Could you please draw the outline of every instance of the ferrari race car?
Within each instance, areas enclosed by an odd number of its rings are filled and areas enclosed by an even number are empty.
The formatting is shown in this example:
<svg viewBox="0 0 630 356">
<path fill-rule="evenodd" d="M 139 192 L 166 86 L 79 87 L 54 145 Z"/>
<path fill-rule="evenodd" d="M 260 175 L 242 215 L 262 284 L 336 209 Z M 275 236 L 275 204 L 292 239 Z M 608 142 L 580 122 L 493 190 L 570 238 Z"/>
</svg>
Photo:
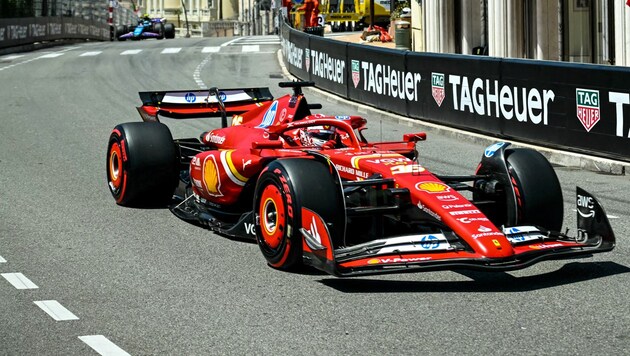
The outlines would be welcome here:
<svg viewBox="0 0 630 356">
<path fill-rule="evenodd" d="M 116 27 L 116 38 L 120 41 L 124 41 L 128 39 L 135 40 L 150 38 L 162 39 L 164 38 L 171 39 L 175 37 L 175 26 L 171 23 L 167 23 L 165 18 L 154 18 L 149 20 L 145 19 L 140 19 L 137 25 L 120 25 Z"/>
<path fill-rule="evenodd" d="M 308 104 L 301 88 L 311 82 L 285 82 L 280 87 L 293 87 L 293 93 L 274 99 L 268 88 L 254 88 L 196 91 L 140 92 L 142 106 L 137 108 L 144 122 L 124 123 L 116 126 L 109 137 L 106 168 L 108 186 L 116 202 L 123 206 L 168 206 L 177 217 L 228 237 L 256 241 L 270 266 L 287 270 L 306 264 L 336 276 L 345 276 L 446 269 L 517 270 L 544 260 L 562 259 L 609 251 L 615 247 L 615 237 L 604 210 L 596 197 L 576 186 L 577 232 L 572 236 L 563 230 L 563 200 L 560 184 L 552 167 L 543 155 L 531 149 L 511 148 L 509 143 L 499 142 L 485 149 L 476 172 L 467 176 L 434 174 L 418 162 L 416 144 L 426 138 L 425 133 L 408 133 L 396 142 L 370 142 L 363 136 L 367 121 L 359 116 L 331 116 L 310 113 L 320 104 Z M 204 132 L 197 138 L 173 138 L 168 127 L 160 121 L 160 117 L 179 119 L 202 117 L 221 117 L 222 127 Z"/>
</svg>

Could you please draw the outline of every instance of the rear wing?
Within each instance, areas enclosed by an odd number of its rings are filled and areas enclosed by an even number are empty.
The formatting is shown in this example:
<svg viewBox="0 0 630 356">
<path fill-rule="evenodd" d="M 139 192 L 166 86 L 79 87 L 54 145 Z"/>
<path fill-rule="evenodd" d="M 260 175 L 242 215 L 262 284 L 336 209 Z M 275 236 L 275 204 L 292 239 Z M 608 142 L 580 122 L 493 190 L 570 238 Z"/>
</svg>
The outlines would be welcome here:
<svg viewBox="0 0 630 356">
<path fill-rule="evenodd" d="M 144 121 L 159 121 L 158 115 L 171 118 L 180 119 L 207 117 L 220 117 L 222 113 L 221 107 L 214 90 L 179 90 L 177 91 L 156 91 L 138 92 L 143 105 L 137 108 Z M 237 115 L 261 106 L 265 103 L 274 100 L 268 87 L 258 88 L 219 89 L 218 94 L 225 105 L 225 115 Z"/>
</svg>

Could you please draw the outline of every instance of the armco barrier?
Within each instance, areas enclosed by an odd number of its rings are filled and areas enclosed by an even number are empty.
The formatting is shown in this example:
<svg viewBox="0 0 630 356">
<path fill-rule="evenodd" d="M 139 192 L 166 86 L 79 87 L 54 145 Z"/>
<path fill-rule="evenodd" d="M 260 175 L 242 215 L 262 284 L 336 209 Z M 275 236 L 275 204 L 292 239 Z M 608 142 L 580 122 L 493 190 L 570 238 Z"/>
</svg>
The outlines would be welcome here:
<svg viewBox="0 0 630 356">
<path fill-rule="evenodd" d="M 290 73 L 301 79 L 314 81 L 317 86 L 345 98 L 409 117 L 489 135 L 502 139 L 519 141 L 630 162 L 630 68 L 598 65 L 460 55 L 422 53 L 378 48 L 346 43 L 311 35 L 292 29 L 286 24 L 282 27 L 283 56 Z"/>
<path fill-rule="evenodd" d="M 99 23 L 74 17 L 32 17 L 30 18 L 0 19 L 0 49 L 62 39 L 77 39 L 110 40 L 110 33 L 108 23 Z"/>
</svg>

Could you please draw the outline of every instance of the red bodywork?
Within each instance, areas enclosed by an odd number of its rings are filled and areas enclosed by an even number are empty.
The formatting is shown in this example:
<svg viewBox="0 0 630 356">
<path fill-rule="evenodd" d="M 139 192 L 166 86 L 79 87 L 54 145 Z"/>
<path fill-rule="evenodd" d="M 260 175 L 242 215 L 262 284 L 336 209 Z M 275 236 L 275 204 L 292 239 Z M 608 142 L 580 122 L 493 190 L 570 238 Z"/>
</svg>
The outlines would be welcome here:
<svg viewBox="0 0 630 356">
<path fill-rule="evenodd" d="M 297 93 L 274 99 L 265 97 L 249 102 L 226 102 L 226 111 L 232 115 L 230 126 L 208 131 L 201 135 L 201 142 L 210 149 L 195 155 L 190 161 L 190 178 L 194 195 L 220 208 L 236 204 L 244 187 L 250 180 L 255 180 L 270 161 L 285 158 L 311 158 L 314 149 L 333 164 L 342 181 L 360 181 L 378 175 L 384 179 L 393 179 L 397 188 L 407 188 L 411 204 L 450 228 L 470 248 L 462 249 L 453 248 L 450 242 L 439 237 L 423 235 L 400 237 L 409 240 L 408 246 L 387 249 L 388 242 L 368 255 L 344 258 L 338 258 L 345 250 L 333 244 L 324 222 L 315 212 L 302 208 L 302 225 L 306 231 L 318 237 L 317 247 L 303 239 L 303 251 L 314 266 L 336 275 L 365 274 L 418 269 L 472 267 L 502 270 L 522 268 L 543 259 L 560 258 L 564 255 L 607 251 L 614 247 L 614 239 L 593 247 L 592 243 L 553 239 L 547 240 L 542 235 L 529 241 L 516 243 L 505 231 L 495 225 L 469 200 L 424 167 L 407 157 L 414 151 L 416 142 L 426 139 L 425 133 L 406 134 L 399 142 L 368 143 L 360 133 L 365 127 L 367 121 L 359 116 L 328 116 L 309 113 L 303 94 Z M 209 103 L 193 105 L 168 104 L 143 100 L 144 104 L 139 110 L 147 122 L 159 115 L 181 118 L 218 115 L 218 107 Z M 333 148 L 320 148 L 305 146 L 294 135 L 297 130 L 315 126 L 336 130 L 342 143 Z"/>
</svg>

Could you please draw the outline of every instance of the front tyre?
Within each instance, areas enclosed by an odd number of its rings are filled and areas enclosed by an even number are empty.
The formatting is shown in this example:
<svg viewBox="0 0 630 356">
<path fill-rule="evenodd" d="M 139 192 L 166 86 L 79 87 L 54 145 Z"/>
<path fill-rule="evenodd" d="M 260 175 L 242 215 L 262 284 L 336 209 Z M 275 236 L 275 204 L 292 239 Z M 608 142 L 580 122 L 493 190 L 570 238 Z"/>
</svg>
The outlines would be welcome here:
<svg viewBox="0 0 630 356">
<path fill-rule="evenodd" d="M 561 186 L 553 168 L 546 158 L 539 152 L 529 149 L 507 149 L 506 154 L 507 167 L 516 199 L 517 223 L 521 225 L 536 225 L 552 231 L 561 231 L 564 213 L 563 208 L 563 200 Z"/>
<path fill-rule="evenodd" d="M 330 170 L 335 168 L 330 167 L 320 161 L 313 159 L 300 158 L 277 160 L 269 164 L 261 174 L 257 182 L 254 203 L 254 209 L 256 216 L 256 238 L 261 251 L 269 264 L 273 267 L 285 270 L 296 270 L 302 265 L 302 235 L 300 231 L 302 227 L 302 208 L 306 208 L 318 214 L 326 223 L 333 245 L 337 240 L 342 238 L 345 232 L 345 216 L 343 196 L 339 180 L 335 173 Z"/>
<path fill-rule="evenodd" d="M 151 205 L 164 206 L 170 201 L 178 180 L 178 172 L 177 151 L 169 129 L 163 123 L 149 122 L 139 122 L 135 123 L 127 123 L 116 126 L 110 135 L 107 151 L 106 169 L 108 186 L 112 195 L 118 204 L 124 206 L 144 206 Z"/>
</svg>

